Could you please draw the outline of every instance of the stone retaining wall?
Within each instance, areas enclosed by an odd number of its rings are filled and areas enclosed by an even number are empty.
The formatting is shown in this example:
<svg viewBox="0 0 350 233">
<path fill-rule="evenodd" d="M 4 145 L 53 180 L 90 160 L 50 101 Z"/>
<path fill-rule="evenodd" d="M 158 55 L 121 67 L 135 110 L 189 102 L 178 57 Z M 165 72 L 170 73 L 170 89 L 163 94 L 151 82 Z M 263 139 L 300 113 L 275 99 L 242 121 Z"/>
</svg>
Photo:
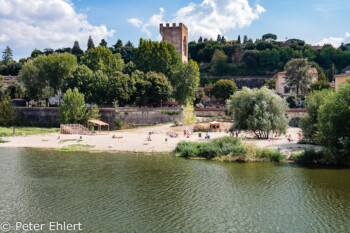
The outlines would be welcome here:
<svg viewBox="0 0 350 233">
<path fill-rule="evenodd" d="M 99 108 L 101 120 L 109 124 L 111 129 L 115 128 L 114 127 L 114 122 L 117 118 L 121 118 L 124 123 L 132 125 L 152 125 L 158 123 L 165 123 L 174 121 L 176 119 L 181 119 L 182 115 L 181 108 Z M 26 126 L 51 127 L 59 127 L 60 123 L 60 119 L 59 115 L 58 108 L 52 107 L 48 108 L 48 107 L 43 108 L 41 107 L 15 107 L 17 114 L 17 125 Z M 174 115 L 162 114 L 162 110 L 165 111 L 179 111 L 179 115 Z"/>
</svg>

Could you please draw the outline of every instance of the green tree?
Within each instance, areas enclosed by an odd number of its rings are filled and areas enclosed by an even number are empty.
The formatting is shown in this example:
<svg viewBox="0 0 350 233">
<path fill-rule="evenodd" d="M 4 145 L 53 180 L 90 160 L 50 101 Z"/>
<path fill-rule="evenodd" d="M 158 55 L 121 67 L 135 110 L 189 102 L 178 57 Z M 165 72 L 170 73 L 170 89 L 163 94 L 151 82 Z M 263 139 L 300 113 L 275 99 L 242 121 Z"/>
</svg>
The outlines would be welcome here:
<svg viewBox="0 0 350 233">
<path fill-rule="evenodd" d="M 83 51 L 80 47 L 78 41 L 75 41 L 71 51 L 72 54 L 76 56 L 78 60 L 79 60 L 81 56 L 82 56 L 84 52 Z"/>
<path fill-rule="evenodd" d="M 107 43 L 105 39 L 101 39 L 101 41 L 99 45 L 105 47 L 107 47 Z"/>
<path fill-rule="evenodd" d="M 170 43 L 163 42 L 155 42 L 144 40 L 141 37 L 139 46 L 136 50 L 135 55 L 135 63 L 138 69 L 146 73 L 152 71 L 158 73 L 163 73 L 167 77 L 168 77 L 172 85 L 175 86 L 177 81 L 176 78 L 178 77 L 177 72 L 181 71 L 182 65 L 181 57 L 176 53 L 174 45 Z"/>
<path fill-rule="evenodd" d="M 9 96 L 3 95 L 1 99 L 0 106 L 0 123 L 4 125 L 4 126 L 8 126 L 16 120 L 16 113 L 12 106 L 11 102 L 11 98 Z"/>
<path fill-rule="evenodd" d="M 265 86 L 269 89 L 274 90 L 276 89 L 276 80 L 274 77 L 270 79 L 263 85 Z"/>
<path fill-rule="evenodd" d="M 135 90 L 136 90 L 132 96 L 130 101 L 131 103 L 135 103 L 139 105 L 143 103 L 152 102 L 150 101 L 150 97 L 148 94 L 151 88 L 152 84 L 149 80 L 146 79 L 145 75 L 142 71 L 136 70 L 131 74 L 131 78 L 134 80 L 135 84 Z"/>
<path fill-rule="evenodd" d="M 241 38 L 239 34 L 237 41 L 237 44 L 241 44 Z"/>
<path fill-rule="evenodd" d="M 260 52 L 260 65 L 271 70 L 277 69 L 278 67 L 280 62 L 279 53 L 277 49 L 271 49 L 273 50 L 267 49 L 265 50 Z"/>
<path fill-rule="evenodd" d="M 92 76 L 90 85 L 89 86 L 89 93 L 90 93 L 87 97 L 87 101 L 90 103 L 102 104 L 108 102 L 108 87 L 109 89 L 108 82 L 108 76 L 101 71 L 96 71 Z"/>
<path fill-rule="evenodd" d="M 6 86 L 5 90 L 5 94 L 9 96 L 10 96 L 11 99 L 19 98 L 23 98 L 25 95 L 25 90 L 23 86 L 19 83 L 18 82 L 14 82 Z"/>
<path fill-rule="evenodd" d="M 323 98 L 325 98 L 323 103 L 320 107 L 318 113 L 318 120 L 317 127 L 318 131 L 316 135 L 319 139 L 321 144 L 327 147 L 333 151 L 337 155 L 345 155 L 344 159 L 347 160 L 344 164 L 348 164 L 350 161 L 350 147 L 349 143 L 350 127 L 350 82 L 346 82 L 344 85 L 340 85 L 339 89 L 335 92 L 328 92 L 330 93 Z"/>
<path fill-rule="evenodd" d="M 63 96 L 63 102 L 61 102 L 59 109 L 60 119 L 61 123 L 66 124 L 70 124 L 83 123 L 86 118 L 87 107 L 83 106 L 85 105 L 84 95 L 80 93 L 79 92 L 77 88 L 74 88 L 74 90 L 68 89 L 66 93 Z"/>
<path fill-rule="evenodd" d="M 123 47 L 123 43 L 122 40 L 118 39 L 117 43 L 113 46 L 115 50 L 121 49 Z"/>
<path fill-rule="evenodd" d="M 26 91 L 26 95 L 31 99 L 35 100 L 46 99 L 52 96 L 54 92 L 54 90 L 50 87 L 48 79 L 47 81 L 42 73 L 45 71 L 39 71 L 44 69 L 43 68 L 38 66 L 38 64 L 33 60 L 29 60 L 25 63 L 20 72 L 20 79 L 23 83 L 25 87 Z"/>
<path fill-rule="evenodd" d="M 314 83 L 311 84 L 311 90 L 317 90 L 319 91 L 324 89 L 328 89 L 330 88 L 329 83 L 324 73 L 322 73 L 324 72 L 320 73 L 318 77 L 318 81 Z"/>
<path fill-rule="evenodd" d="M 132 95 L 134 94 L 135 90 L 135 83 L 133 79 L 127 74 L 123 74 L 123 73 L 116 71 L 110 78 L 109 76 L 108 87 L 108 102 L 111 103 L 115 101 L 118 101 L 118 103 L 124 104 L 128 103 Z"/>
<path fill-rule="evenodd" d="M 234 123 L 230 130 L 233 131 L 245 130 L 253 132 L 259 139 L 270 137 L 271 133 L 284 134 L 288 127 L 288 120 L 285 115 L 285 111 L 287 108 L 285 101 L 271 90 L 264 87 L 260 89 L 250 89 L 243 87 L 242 91 L 235 93 L 228 102 L 229 109 L 233 115 Z"/>
<path fill-rule="evenodd" d="M 220 80 L 214 84 L 213 91 L 215 98 L 222 98 L 225 100 L 227 99 L 236 92 L 238 88 L 234 82 L 230 80 Z"/>
<path fill-rule="evenodd" d="M 334 91 L 327 89 L 329 90 L 316 91 L 312 92 L 308 97 L 307 95 L 305 103 L 306 105 L 307 115 L 301 120 L 300 125 L 301 128 L 303 133 L 303 136 L 306 142 L 311 144 L 315 144 L 319 143 L 319 141 L 316 134 L 317 134 L 318 129 L 317 125 L 318 121 L 318 113 L 320 109 L 320 106 L 324 103 L 325 99 L 325 97 L 329 95 Z"/>
<path fill-rule="evenodd" d="M 123 70 L 124 62 L 120 54 L 112 54 L 111 50 L 108 49 L 102 46 L 98 46 L 98 47 L 90 49 L 81 57 L 81 62 L 91 69 L 93 72 L 100 70 L 107 74 L 108 75 L 110 75 L 117 71 L 121 71 Z"/>
<path fill-rule="evenodd" d="M 99 120 L 101 116 L 99 112 L 98 105 L 94 104 L 96 105 L 93 105 L 93 107 L 88 108 L 87 113 L 85 115 L 85 122 L 87 123 L 88 120 Z"/>
<path fill-rule="evenodd" d="M 43 76 L 45 80 L 49 82 L 49 86 L 56 91 L 60 89 L 63 83 L 64 78 L 68 76 L 75 68 L 77 65 L 77 59 L 74 55 L 66 53 L 61 54 L 57 53 L 54 53 L 48 56 L 40 56 L 34 59 L 34 63 L 39 69 L 39 75 Z"/>
<path fill-rule="evenodd" d="M 91 49 L 95 48 L 95 46 L 93 40 L 91 36 L 90 35 L 87 43 L 87 51 L 89 51 Z"/>
<path fill-rule="evenodd" d="M 189 104 L 187 104 L 183 111 L 183 121 L 185 125 L 189 126 L 195 123 L 196 121 L 196 116 L 195 114 L 193 105 Z"/>
<path fill-rule="evenodd" d="M 38 57 L 38 56 L 43 54 L 40 50 L 36 49 L 34 50 L 33 50 L 31 54 L 31 58 L 35 58 Z"/>
<path fill-rule="evenodd" d="M 13 60 L 12 56 L 13 58 L 13 54 L 11 48 L 8 46 L 6 46 L 6 47 L 2 53 L 3 55 L 2 54 L 2 59 L 5 65 L 7 65 Z"/>
<path fill-rule="evenodd" d="M 266 34 L 262 36 L 262 40 L 266 40 L 270 39 L 273 40 L 277 40 L 277 36 L 275 34 L 269 33 L 267 34 Z"/>
<path fill-rule="evenodd" d="M 188 103 L 192 104 L 196 97 L 195 95 L 197 89 L 199 85 L 200 78 L 199 77 L 200 75 L 198 66 L 196 61 L 190 60 L 188 63 L 184 64 L 183 68 L 179 73 L 179 77 L 180 82 L 176 85 L 175 93 L 174 93 L 176 100 L 183 104 L 187 104 Z"/>
<path fill-rule="evenodd" d="M 250 69 L 254 69 L 260 66 L 260 55 L 259 51 L 255 50 L 247 50 L 243 53 L 242 58 L 242 60 L 249 70 Z"/>
<path fill-rule="evenodd" d="M 172 85 L 171 84 L 164 74 L 152 72 L 148 72 L 146 75 L 146 80 L 151 83 L 151 85 L 149 89 L 147 94 L 150 102 L 154 102 L 159 103 L 162 99 L 162 101 L 166 101 L 170 99 L 172 95 L 173 89 Z"/>
<path fill-rule="evenodd" d="M 65 92 L 69 89 L 73 89 L 76 88 L 78 89 L 80 93 L 84 94 L 86 101 L 94 94 L 91 92 L 90 88 L 92 80 L 93 73 L 88 67 L 84 65 L 81 65 L 76 67 L 74 71 L 68 76 L 64 79 L 64 83 L 63 86 L 62 91 Z"/>
<path fill-rule="evenodd" d="M 244 44 L 247 44 L 248 40 L 247 34 L 246 36 L 245 34 L 243 41 Z"/>
<path fill-rule="evenodd" d="M 304 95 L 312 82 L 312 75 L 309 73 L 310 67 L 307 59 L 293 59 L 286 64 L 285 69 L 287 73 L 286 74 L 285 82 L 287 87 L 292 89 L 293 87 L 296 91 L 298 97 L 300 92 Z"/>
</svg>

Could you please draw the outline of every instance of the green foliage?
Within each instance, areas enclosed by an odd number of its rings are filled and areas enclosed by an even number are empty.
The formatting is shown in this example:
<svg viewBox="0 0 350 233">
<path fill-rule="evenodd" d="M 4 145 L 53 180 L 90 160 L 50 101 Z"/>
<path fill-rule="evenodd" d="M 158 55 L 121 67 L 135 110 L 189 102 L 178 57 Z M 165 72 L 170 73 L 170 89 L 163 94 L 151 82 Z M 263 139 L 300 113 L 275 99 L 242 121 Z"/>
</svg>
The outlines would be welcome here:
<svg viewBox="0 0 350 233">
<path fill-rule="evenodd" d="M 25 90 L 22 84 L 21 84 L 17 82 L 12 82 L 4 88 L 4 93 L 9 96 L 10 96 L 11 99 L 19 98 L 23 98 L 25 95 Z"/>
<path fill-rule="evenodd" d="M 3 54 L 2 56 L 2 60 L 5 65 L 7 65 L 13 60 L 12 56 L 13 58 L 13 54 L 11 48 L 8 46 L 6 46 L 6 47 L 2 53 Z"/>
<path fill-rule="evenodd" d="M 217 138 L 209 142 L 204 143 L 194 142 L 189 142 L 183 141 L 178 144 L 174 151 L 174 153 L 178 156 L 186 158 L 197 157 L 212 159 L 220 157 L 224 161 L 228 160 L 233 157 L 236 158 L 235 161 L 254 161 L 263 160 L 276 161 L 280 161 L 285 160 L 286 156 L 280 152 L 267 149 L 262 149 L 249 145 L 243 145 L 240 140 L 241 139 L 226 136 L 226 137 Z"/>
<path fill-rule="evenodd" d="M 27 135 L 47 134 L 50 133 L 56 133 L 60 132 L 60 129 L 58 128 L 43 128 L 25 127 L 16 127 L 15 130 L 15 135 L 13 135 L 13 128 L 1 127 L 0 128 L 0 137 L 18 136 Z"/>
<path fill-rule="evenodd" d="M 214 86 L 212 90 L 215 97 L 216 98 L 222 98 L 225 100 L 227 99 L 236 92 L 238 88 L 234 82 L 230 80 L 220 80 L 214 84 Z"/>
<path fill-rule="evenodd" d="M 276 89 L 276 79 L 274 78 L 272 78 L 268 80 L 264 85 L 265 86 L 269 89 L 274 90 Z"/>
<path fill-rule="evenodd" d="M 176 100 L 183 104 L 187 104 L 188 103 L 192 104 L 196 97 L 196 90 L 198 89 L 200 78 L 199 80 L 199 75 L 200 75 L 198 66 L 196 62 L 192 60 L 189 61 L 189 62 L 183 65 L 183 67 L 178 74 L 178 78 L 176 83 L 176 87 L 174 93 Z"/>
<path fill-rule="evenodd" d="M 242 56 L 242 62 L 246 65 L 248 69 L 253 69 L 259 66 L 260 66 L 260 54 L 258 50 L 248 50 L 244 52 Z"/>
<path fill-rule="evenodd" d="M 85 104 L 84 95 L 79 93 L 78 89 L 74 87 L 74 90 L 68 89 L 66 93 L 63 96 L 63 101 L 59 107 L 59 111 L 61 123 L 66 124 L 70 124 L 83 123 L 84 119 L 86 119 L 86 117 L 87 107 L 84 107 Z"/>
<path fill-rule="evenodd" d="M 120 72 L 116 72 L 109 78 L 108 83 L 108 102 L 111 103 L 115 101 L 117 99 L 118 103 L 125 104 L 128 102 L 135 91 L 135 82 L 128 74 L 124 74 Z"/>
<path fill-rule="evenodd" d="M 146 80 L 150 85 L 145 84 L 147 85 L 145 86 L 149 86 L 149 89 L 147 91 L 147 95 L 149 99 L 149 102 L 157 102 L 157 104 L 160 100 L 165 101 L 166 101 L 170 99 L 172 95 L 173 88 L 169 80 L 163 74 L 159 73 L 152 72 L 148 72 L 146 75 Z"/>
<path fill-rule="evenodd" d="M 298 97 L 299 93 L 303 94 L 303 95 L 307 93 L 307 90 L 312 80 L 312 76 L 309 72 L 310 67 L 307 59 L 293 59 L 287 63 L 285 68 L 287 72 L 285 80 L 286 84 L 287 87 L 291 89 L 294 88 L 296 91 Z"/>
<path fill-rule="evenodd" d="M 196 117 L 193 106 L 189 104 L 188 103 L 184 109 L 183 114 L 183 120 L 184 124 L 188 126 L 191 125 L 196 122 Z"/>
<path fill-rule="evenodd" d="M 0 123 L 5 126 L 7 126 L 14 122 L 16 119 L 16 113 L 12 106 L 11 102 L 11 98 L 9 96 L 3 95 L 1 99 L 0 106 Z"/>
<path fill-rule="evenodd" d="M 161 114 L 170 115 L 178 115 L 181 113 L 179 111 L 173 110 L 169 110 L 167 111 L 163 110 L 162 109 Z"/>
<path fill-rule="evenodd" d="M 277 40 L 277 36 L 275 34 L 269 33 L 267 34 L 266 34 L 262 36 L 262 40 L 266 40 L 270 39 L 273 40 Z"/>
<path fill-rule="evenodd" d="M 319 74 L 318 81 L 314 83 L 311 84 L 311 90 L 315 91 L 319 91 L 324 89 L 328 89 L 330 88 L 329 83 L 324 73 L 323 72 Z"/>
<path fill-rule="evenodd" d="M 122 129 L 122 128 L 124 125 L 124 123 L 122 119 L 121 118 L 117 118 L 114 122 L 116 130 L 117 129 L 118 130 Z"/>
<path fill-rule="evenodd" d="M 293 93 L 291 94 L 286 97 L 286 101 L 288 105 L 289 108 L 297 108 L 299 105 L 299 98 L 295 95 L 297 94 Z"/>
<path fill-rule="evenodd" d="M 135 54 L 135 58 L 134 60 L 136 65 L 139 70 L 145 73 L 152 71 L 158 73 L 163 73 L 167 77 L 168 77 L 173 87 L 175 87 L 177 82 L 176 78 L 176 74 L 181 68 L 182 64 L 181 57 L 176 53 L 175 48 L 172 43 L 160 42 L 155 42 L 144 40 L 141 37 L 139 46 L 136 50 Z"/>
<path fill-rule="evenodd" d="M 52 96 L 54 91 L 59 89 L 62 86 L 64 78 L 68 76 L 75 68 L 77 63 L 76 56 L 66 53 L 61 54 L 57 53 L 53 53 L 48 56 L 41 55 L 32 60 L 29 60 L 22 68 L 20 74 L 21 80 L 26 88 L 28 97 L 35 100 L 38 100 L 42 98 L 48 98 Z"/>
<path fill-rule="evenodd" d="M 91 36 L 89 36 L 87 44 L 87 51 L 91 49 L 95 48 L 95 46 L 93 40 Z"/>
<path fill-rule="evenodd" d="M 234 123 L 230 130 L 233 131 L 247 130 L 255 133 L 258 138 L 269 138 L 272 132 L 282 134 L 286 132 L 289 120 L 285 117 L 285 111 L 287 108 L 285 101 L 271 90 L 264 87 L 260 89 L 249 89 L 244 87 L 243 90 L 234 94 L 227 103 L 230 111 L 233 115 Z"/>
<path fill-rule="evenodd" d="M 124 66 L 124 62 L 120 54 L 112 54 L 112 51 L 102 46 L 97 46 L 99 47 L 89 49 L 81 58 L 81 62 L 88 67 L 94 72 L 100 70 L 104 72 L 105 74 L 110 75 L 117 71 L 121 72 L 122 71 Z"/>
<path fill-rule="evenodd" d="M 330 92 L 324 97 L 324 101 L 321 105 L 318 112 L 317 135 L 321 143 L 332 150 L 347 157 L 350 162 L 350 151 L 347 143 L 350 133 L 350 83 L 346 83 L 340 86 L 336 92 Z"/>
<path fill-rule="evenodd" d="M 85 115 L 85 120 L 83 121 L 87 122 L 89 120 L 100 120 L 101 115 L 99 114 L 99 110 L 97 105 L 93 105 L 93 107 L 87 109 L 87 111 Z"/>
<path fill-rule="evenodd" d="M 63 92 L 66 92 L 66 90 L 71 89 L 77 88 L 81 94 L 82 93 L 87 98 L 92 95 L 90 88 L 93 73 L 88 67 L 84 65 L 81 65 L 76 67 L 74 71 L 67 77 L 64 80 L 63 89 L 62 87 Z"/>
<path fill-rule="evenodd" d="M 195 125 L 193 129 L 194 132 L 208 132 L 209 128 L 202 125 Z"/>
</svg>

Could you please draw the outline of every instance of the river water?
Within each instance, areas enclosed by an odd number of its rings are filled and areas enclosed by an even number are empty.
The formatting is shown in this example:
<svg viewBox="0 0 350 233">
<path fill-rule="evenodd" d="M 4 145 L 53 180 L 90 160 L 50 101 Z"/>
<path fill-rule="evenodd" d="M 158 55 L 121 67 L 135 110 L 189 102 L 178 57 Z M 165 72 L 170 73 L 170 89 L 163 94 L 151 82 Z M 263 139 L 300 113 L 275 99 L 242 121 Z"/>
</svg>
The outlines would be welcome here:
<svg viewBox="0 0 350 233">
<path fill-rule="evenodd" d="M 81 222 L 83 232 L 300 232 L 350 232 L 350 169 L 335 169 L 307 168 L 292 164 L 266 163 L 227 163 L 199 160 L 188 160 L 167 155 L 149 155 L 46 151 L 27 149 L 0 149 L 0 222 L 6 221 L 12 225 L 11 232 L 17 232 L 14 227 L 16 222 L 29 223 L 47 223 L 53 221 L 76 223 Z"/>
</svg>

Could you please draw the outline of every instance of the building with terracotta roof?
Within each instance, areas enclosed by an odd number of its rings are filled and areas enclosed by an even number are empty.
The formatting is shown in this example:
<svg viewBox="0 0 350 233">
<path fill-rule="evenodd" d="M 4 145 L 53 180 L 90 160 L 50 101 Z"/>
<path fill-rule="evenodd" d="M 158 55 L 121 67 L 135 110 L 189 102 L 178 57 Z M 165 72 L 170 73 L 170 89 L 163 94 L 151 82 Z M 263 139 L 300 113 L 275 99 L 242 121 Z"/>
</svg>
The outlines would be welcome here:
<svg viewBox="0 0 350 233">
<path fill-rule="evenodd" d="M 286 86 L 285 81 L 286 76 L 287 72 L 285 71 L 277 73 L 274 77 L 276 82 L 276 85 L 275 90 L 277 94 L 286 95 L 288 95 L 292 93 L 296 93 L 296 90 L 292 89 L 290 89 Z M 318 79 L 318 73 L 316 69 L 316 68 L 312 67 L 314 68 L 310 68 L 309 72 L 312 76 L 312 83 L 316 82 Z"/>
<path fill-rule="evenodd" d="M 18 80 L 18 76 L 3 76 L 3 79 L 2 84 L 8 85 L 14 82 L 18 82 L 19 78 Z"/>
<path fill-rule="evenodd" d="M 337 75 L 334 76 L 335 82 L 335 90 L 338 90 L 339 89 L 339 85 L 340 85 L 346 82 L 346 80 L 349 76 L 350 79 L 350 71 L 346 71 L 345 73 Z"/>
</svg>

